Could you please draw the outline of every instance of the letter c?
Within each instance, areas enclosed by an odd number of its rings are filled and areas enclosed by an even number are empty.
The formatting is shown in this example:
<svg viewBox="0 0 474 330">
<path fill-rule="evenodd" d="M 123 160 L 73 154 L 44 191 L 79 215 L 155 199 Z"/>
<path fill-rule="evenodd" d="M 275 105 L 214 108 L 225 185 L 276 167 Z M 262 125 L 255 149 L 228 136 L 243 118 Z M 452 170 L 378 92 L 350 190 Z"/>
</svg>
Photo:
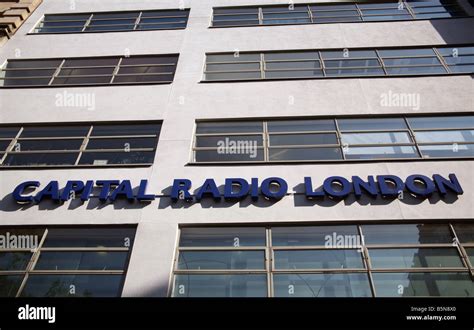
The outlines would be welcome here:
<svg viewBox="0 0 474 330">
<path fill-rule="evenodd" d="M 31 203 L 33 200 L 33 196 L 23 196 L 24 192 L 27 188 L 34 187 L 39 187 L 41 182 L 37 181 L 25 181 L 17 186 L 14 190 L 12 194 L 14 199 L 17 203 Z"/>
</svg>

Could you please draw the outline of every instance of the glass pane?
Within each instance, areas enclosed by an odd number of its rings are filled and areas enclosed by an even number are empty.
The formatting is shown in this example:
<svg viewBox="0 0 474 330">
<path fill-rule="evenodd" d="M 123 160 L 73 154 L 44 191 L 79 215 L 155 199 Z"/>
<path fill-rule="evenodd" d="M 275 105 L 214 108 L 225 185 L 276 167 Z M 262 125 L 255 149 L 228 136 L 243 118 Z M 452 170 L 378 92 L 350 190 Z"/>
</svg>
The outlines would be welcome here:
<svg viewBox="0 0 474 330">
<path fill-rule="evenodd" d="M 55 71 L 55 69 L 31 69 L 29 70 L 14 70 L 4 71 L 0 72 L 0 77 L 9 78 L 18 78 L 37 77 L 46 77 L 51 78 Z"/>
<path fill-rule="evenodd" d="M 322 58 L 326 60 L 327 59 L 332 59 L 336 58 L 341 59 L 364 58 L 377 58 L 377 55 L 375 51 L 371 50 L 350 50 L 346 51 L 340 50 L 338 51 L 321 51 Z"/>
<path fill-rule="evenodd" d="M 99 58 L 90 57 L 92 58 L 70 58 L 66 59 L 63 65 L 63 67 L 76 67 L 99 66 L 115 66 L 118 64 L 119 58 L 117 57 L 109 57 L 103 58 L 97 57 Z"/>
<path fill-rule="evenodd" d="M 452 72 L 457 73 L 473 73 L 474 71 L 474 65 L 455 65 L 457 66 L 450 65 L 449 67 Z"/>
<path fill-rule="evenodd" d="M 197 123 L 196 133 L 200 134 L 221 133 L 255 133 L 263 131 L 263 122 L 253 122 L 249 121 L 247 122 L 201 122 Z"/>
<path fill-rule="evenodd" d="M 380 130 L 403 129 L 407 129 L 405 122 L 403 118 L 371 118 L 369 119 L 337 119 L 338 125 L 341 131 L 347 131 L 352 130 L 356 131 L 361 130 Z"/>
<path fill-rule="evenodd" d="M 339 247 L 353 247 L 360 246 L 360 240 L 356 226 L 330 226 L 284 227 L 272 227 L 272 246 L 316 246 Z M 337 243 L 342 242 L 343 246 Z"/>
<path fill-rule="evenodd" d="M 230 21 L 215 21 L 213 22 L 213 26 L 217 27 L 218 26 L 236 26 L 255 25 L 259 25 L 259 21 L 257 20 L 244 20 L 246 21 L 238 20 L 232 21 L 234 20 Z"/>
<path fill-rule="evenodd" d="M 461 46 L 459 47 L 438 47 L 437 50 L 444 56 L 455 56 L 455 54 L 460 55 L 465 55 L 474 54 L 474 47 L 465 46 L 467 47 L 465 47 Z"/>
<path fill-rule="evenodd" d="M 313 21 L 315 21 L 315 23 L 327 23 L 346 22 L 357 22 L 363 20 L 359 17 L 352 16 L 342 17 L 333 17 L 329 18 L 315 17 L 313 15 Z"/>
<path fill-rule="evenodd" d="M 159 24 L 139 24 L 136 29 L 137 30 L 154 30 L 173 29 L 184 29 L 186 26 L 186 22 L 181 22 L 177 23 Z"/>
<path fill-rule="evenodd" d="M 320 17 L 336 17 L 355 16 L 355 17 L 359 16 L 359 14 L 357 10 L 346 10 L 344 11 L 315 11 L 314 10 L 313 15 L 316 19 L 316 20 Z"/>
<path fill-rule="evenodd" d="M 155 156 L 155 151 L 128 151 L 123 152 L 84 152 L 81 157 L 79 161 L 79 165 L 99 165 L 122 164 L 152 164 Z"/>
<path fill-rule="evenodd" d="M 39 166 L 44 165 L 74 165 L 78 155 L 78 153 L 27 153 L 23 153 L 15 154 L 9 153 L 3 164 L 3 165 L 12 166 L 29 166 L 35 165 Z"/>
<path fill-rule="evenodd" d="M 11 140 L 0 140 L 0 151 L 5 151 L 7 149 L 11 142 Z"/>
<path fill-rule="evenodd" d="M 21 294 L 22 297 L 119 297 L 121 291 L 122 275 L 38 275 L 34 274 L 29 276 L 26 285 Z M 74 287 L 74 291 L 70 290 Z"/>
<path fill-rule="evenodd" d="M 144 11 L 143 10 L 141 18 L 148 17 L 167 17 L 172 16 L 170 17 L 179 16 L 179 17 L 183 16 L 187 17 L 189 13 L 189 9 L 182 9 L 178 10 L 164 10 L 148 11 Z"/>
<path fill-rule="evenodd" d="M 397 49 L 379 50 L 379 53 L 381 57 L 396 57 L 415 56 L 436 56 L 432 48 L 414 48 L 412 49 Z"/>
<path fill-rule="evenodd" d="M 37 127 L 31 126 L 33 127 L 25 127 L 20 136 L 21 138 L 34 137 L 85 137 L 89 130 L 90 126 L 51 126 Z"/>
<path fill-rule="evenodd" d="M 94 17 L 91 21 L 89 26 L 97 26 L 110 25 L 110 29 L 114 29 L 118 26 L 111 26 L 114 25 L 132 25 L 132 27 L 135 23 L 135 19 L 111 19 L 103 20 L 98 17 L 94 15 Z"/>
<path fill-rule="evenodd" d="M 421 131 L 415 132 L 415 135 L 417 142 L 474 142 L 474 130 L 461 130 L 459 131 Z"/>
<path fill-rule="evenodd" d="M 302 18 L 308 18 L 309 16 L 308 12 L 300 12 L 296 11 L 294 12 L 274 13 L 264 13 L 263 17 L 266 19 L 281 19 Z M 308 21 L 309 22 L 310 22 L 309 18 Z"/>
<path fill-rule="evenodd" d="M 219 21 L 224 21 L 222 20 L 230 21 L 249 20 L 258 20 L 258 14 L 256 13 L 254 14 L 248 14 L 228 15 L 215 15 L 213 19 L 214 19 L 214 22 Z"/>
<path fill-rule="evenodd" d="M 440 65 L 440 63 L 437 57 L 423 57 L 419 58 L 389 58 L 383 59 L 385 65 L 388 66 L 399 66 L 420 65 Z"/>
<path fill-rule="evenodd" d="M 178 55 L 169 55 L 165 56 L 134 56 L 126 57 L 122 58 L 122 63 L 121 61 L 120 67 L 122 67 L 128 65 L 143 65 L 166 64 L 176 64 L 178 59 Z"/>
<path fill-rule="evenodd" d="M 448 243 L 452 243 L 453 238 L 448 225 L 434 224 L 389 224 L 385 225 L 363 225 L 362 230 L 366 244 L 425 244 Z"/>
<path fill-rule="evenodd" d="M 271 148 L 269 151 L 269 157 L 270 161 L 289 160 L 337 160 L 342 159 L 341 149 L 338 147 L 333 148 L 329 147 L 317 147 L 313 148 Z"/>
<path fill-rule="evenodd" d="M 303 78 L 320 77 L 324 76 L 322 70 L 295 70 L 293 71 L 265 71 L 265 77 L 266 79 L 287 78 Z"/>
<path fill-rule="evenodd" d="M 455 227 L 456 234 L 461 243 L 474 243 L 474 224 L 454 224 L 454 229 Z"/>
<path fill-rule="evenodd" d="M 121 136 L 144 135 L 158 135 L 160 132 L 161 124 L 143 124 L 135 125 L 117 124 L 115 125 L 98 125 L 94 126 L 91 136 Z"/>
<path fill-rule="evenodd" d="M 87 150 L 96 149 L 122 149 L 126 150 L 126 149 L 149 148 L 155 148 L 157 145 L 157 138 L 116 138 L 112 139 L 90 139 L 87 145 Z"/>
<path fill-rule="evenodd" d="M 408 133 L 406 132 L 382 132 L 378 133 L 342 133 L 342 143 L 347 144 L 375 144 L 398 143 L 408 143 L 412 142 Z"/>
<path fill-rule="evenodd" d="M 471 265 L 472 266 L 474 266 L 474 248 L 465 248 L 466 252 L 468 255 Z"/>
<path fill-rule="evenodd" d="M 250 152 L 250 148 L 255 148 L 263 145 L 263 139 L 262 135 L 241 135 L 237 136 L 196 136 L 196 147 L 218 147 L 227 149 L 227 151 L 240 149 L 240 151 L 246 150 Z M 256 152 L 258 150 L 253 150 Z"/>
<path fill-rule="evenodd" d="M 90 14 L 65 14 L 61 15 L 45 15 L 44 21 L 57 21 L 76 20 L 87 20 L 90 16 Z"/>
<path fill-rule="evenodd" d="M 198 269 L 202 270 L 209 269 L 258 269 L 262 270 L 265 269 L 265 251 L 181 251 L 179 254 L 178 269 Z"/>
<path fill-rule="evenodd" d="M 79 150 L 82 144 L 83 139 L 66 139 L 62 140 L 18 140 L 14 148 L 15 151 L 44 150 Z"/>
<path fill-rule="evenodd" d="M 314 51 L 294 51 L 292 52 L 270 52 L 264 53 L 265 62 L 266 61 L 293 60 L 315 60 L 319 59 L 319 55 L 318 52 Z"/>
<path fill-rule="evenodd" d="M 293 18 L 291 19 L 264 19 L 263 22 L 264 25 L 279 24 L 300 24 L 311 23 L 311 20 L 308 18 Z M 307 15 L 303 16 L 306 17 L 307 17 Z"/>
<path fill-rule="evenodd" d="M 248 228 L 232 228 L 228 227 L 226 228 L 182 228 L 180 238 L 180 247 L 229 247 L 252 246 L 265 246 L 266 242 L 265 232 L 265 228 L 260 227 Z"/>
<path fill-rule="evenodd" d="M 339 144 L 335 133 L 320 133 L 318 134 L 283 134 L 285 135 L 278 134 L 274 134 L 270 135 L 270 146 L 295 145 L 308 145 L 331 144 Z"/>
<path fill-rule="evenodd" d="M 286 62 L 266 62 L 265 65 L 265 69 L 268 70 L 272 70 L 293 69 L 318 69 L 321 67 L 319 61 L 305 61 L 295 62 L 290 61 Z"/>
<path fill-rule="evenodd" d="M 62 77 L 59 76 L 53 79 L 52 85 L 70 85 L 91 84 L 109 84 L 111 80 L 112 76 L 96 77 Z"/>
<path fill-rule="evenodd" d="M 68 68 L 60 70 L 59 75 L 60 77 L 73 76 L 78 76 L 99 75 L 112 75 L 113 71 L 114 71 L 114 67 L 109 67 L 105 68 L 90 68 L 70 69 Z"/>
<path fill-rule="evenodd" d="M 449 157 L 453 158 L 460 157 L 474 157 L 474 145 L 470 144 L 471 145 L 459 145 L 454 143 L 447 145 L 424 145 L 418 146 L 424 158 L 437 157 Z"/>
<path fill-rule="evenodd" d="M 440 296 L 463 297 L 470 297 L 474 296 L 474 283 L 467 273 L 374 273 L 372 274 L 377 296 L 380 297 L 399 297 L 422 296 Z"/>
<path fill-rule="evenodd" d="M 236 162 L 243 161 L 247 162 L 258 161 L 264 161 L 264 153 L 263 149 L 259 148 L 250 148 L 244 147 L 243 149 L 239 149 L 233 150 L 232 148 L 228 148 L 212 150 L 201 150 L 195 151 L 195 162 Z"/>
<path fill-rule="evenodd" d="M 303 12 L 308 10 L 308 7 L 305 5 L 297 5 L 291 4 L 293 5 L 279 6 L 268 6 L 262 7 L 262 11 L 265 13 L 272 12 L 279 12 L 283 13 L 294 12 Z"/>
<path fill-rule="evenodd" d="M 0 271 L 25 270 L 31 258 L 32 253 L 28 252 L 0 252 Z"/>
<path fill-rule="evenodd" d="M 432 249 L 424 248 L 413 248 L 409 249 L 369 249 L 369 253 L 371 260 L 372 268 L 409 268 L 432 267 L 464 267 L 456 248 L 436 248 Z"/>
<path fill-rule="evenodd" d="M 474 128 L 474 116 L 441 116 L 439 117 L 421 117 L 407 118 L 410 125 L 413 129 L 429 129 L 458 128 Z"/>
<path fill-rule="evenodd" d="M 356 10 L 356 9 L 355 5 L 351 4 L 337 4 L 331 5 L 321 4 L 317 4 L 315 5 L 310 5 L 311 10 L 314 11 L 321 11 L 334 10 L 338 11 L 349 10 Z"/>
<path fill-rule="evenodd" d="M 225 54 L 221 54 L 211 55 L 213 54 L 206 55 L 206 63 L 217 62 L 237 62 L 256 61 L 260 61 L 260 54 L 258 53 L 244 54 L 236 52 L 237 53 Z"/>
<path fill-rule="evenodd" d="M 427 66 L 425 67 L 396 67 L 398 68 L 390 67 L 386 68 L 387 74 L 391 75 L 420 74 L 447 74 L 446 69 L 442 66 Z"/>
<path fill-rule="evenodd" d="M 267 282 L 266 275 L 214 275 L 175 275 L 173 295 L 175 297 L 267 297 Z"/>
<path fill-rule="evenodd" d="M 135 228 L 105 228 L 103 229 L 99 227 L 91 229 L 87 228 L 53 228 L 48 228 L 48 233 L 43 247 L 123 247 L 132 246 L 135 233 Z"/>
<path fill-rule="evenodd" d="M 382 68 L 368 68 L 366 69 L 338 69 L 340 70 L 334 69 L 325 69 L 326 75 L 329 76 L 351 76 L 368 75 L 381 76 L 385 75 L 385 73 Z"/>
<path fill-rule="evenodd" d="M 19 127 L 0 127 L 0 138 L 15 138 L 19 130 Z"/>
<path fill-rule="evenodd" d="M 364 268 L 362 261 L 361 253 L 357 250 L 327 249 L 325 250 L 292 250 L 286 251 L 278 250 L 274 251 L 275 265 L 275 269 L 334 269 L 357 268 Z"/>
<path fill-rule="evenodd" d="M 206 71 L 212 72 L 217 71 L 240 71 L 249 70 L 251 71 L 260 70 L 260 64 L 261 63 L 258 62 L 254 63 L 243 63 L 221 64 L 207 64 L 206 67 Z"/>
<path fill-rule="evenodd" d="M 110 252 L 102 251 L 100 252 L 41 252 L 39 259 L 35 266 L 35 270 L 121 270 L 125 269 L 128 252 Z"/>
<path fill-rule="evenodd" d="M 380 62 L 376 59 L 355 59 L 353 60 L 349 59 L 347 60 L 325 60 L 324 63 L 326 68 L 338 68 L 359 67 L 380 67 Z"/>
<path fill-rule="evenodd" d="M 261 74 L 260 70 L 255 72 L 236 72 L 214 73 L 206 73 L 205 76 L 205 80 L 236 80 L 257 79 L 261 79 Z"/>
<path fill-rule="evenodd" d="M 93 19 L 107 19 L 126 18 L 137 18 L 139 14 L 138 10 L 134 12 L 122 12 L 102 13 L 94 13 Z"/>
<path fill-rule="evenodd" d="M 411 146 L 386 146 L 382 147 L 350 147 L 345 150 L 346 159 L 367 159 L 390 158 L 419 158 L 418 152 L 415 147 Z"/>
<path fill-rule="evenodd" d="M 239 8 L 214 8 L 213 10 L 214 14 L 228 14 L 247 13 L 258 13 L 258 8 L 256 7 L 241 7 Z"/>
<path fill-rule="evenodd" d="M 19 69 L 32 68 L 54 68 L 58 67 L 61 63 L 62 59 L 49 59 L 47 60 L 8 60 L 6 68 L 8 69 L 21 68 Z"/>
<path fill-rule="evenodd" d="M 23 279 L 23 275 L 0 275 L 0 297 L 15 297 Z"/>
<path fill-rule="evenodd" d="M 275 297 L 372 297 L 368 279 L 366 274 L 279 274 L 275 274 L 273 277 Z"/>
<path fill-rule="evenodd" d="M 290 132 L 313 131 L 330 131 L 335 130 L 334 120 L 297 120 L 293 121 L 268 121 L 268 132 Z"/>
<path fill-rule="evenodd" d="M 406 9 L 402 9 L 396 8 L 394 9 L 380 9 L 378 10 L 374 9 L 370 9 L 362 10 L 362 14 L 365 15 L 381 15 L 379 16 L 388 15 L 403 15 L 401 14 L 409 15 L 408 11 Z"/>
</svg>

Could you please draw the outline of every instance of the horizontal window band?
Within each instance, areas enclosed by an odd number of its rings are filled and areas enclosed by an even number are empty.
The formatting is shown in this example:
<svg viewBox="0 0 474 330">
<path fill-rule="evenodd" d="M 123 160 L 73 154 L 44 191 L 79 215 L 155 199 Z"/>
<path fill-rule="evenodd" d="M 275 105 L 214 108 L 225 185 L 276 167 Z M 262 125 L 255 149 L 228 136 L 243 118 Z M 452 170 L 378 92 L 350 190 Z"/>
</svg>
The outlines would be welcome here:
<svg viewBox="0 0 474 330">
<path fill-rule="evenodd" d="M 44 169 L 53 168 L 55 169 L 60 168 L 110 168 L 115 167 L 119 168 L 124 167 L 148 167 L 154 164 L 152 163 L 110 163 L 108 164 L 87 164 L 67 165 L 69 164 L 51 165 L 42 164 L 40 165 L 9 165 L 1 164 L 0 170 L 10 170 L 8 169 L 14 170 L 21 169 L 27 170 L 33 168 L 41 169 L 46 168 Z"/>
<path fill-rule="evenodd" d="M 80 150 L 70 150 L 66 149 L 64 150 L 47 150 L 49 149 L 41 150 L 15 151 L 6 151 L 7 154 L 17 155 L 32 154 L 58 154 L 56 153 L 65 154 L 69 154 L 67 153 L 73 154 L 81 152 L 84 153 L 109 153 L 120 152 L 125 154 L 133 152 L 148 151 L 155 151 L 155 148 L 127 148 L 127 151 L 124 151 L 124 149 L 87 149 L 87 146 L 86 149 Z"/>
</svg>

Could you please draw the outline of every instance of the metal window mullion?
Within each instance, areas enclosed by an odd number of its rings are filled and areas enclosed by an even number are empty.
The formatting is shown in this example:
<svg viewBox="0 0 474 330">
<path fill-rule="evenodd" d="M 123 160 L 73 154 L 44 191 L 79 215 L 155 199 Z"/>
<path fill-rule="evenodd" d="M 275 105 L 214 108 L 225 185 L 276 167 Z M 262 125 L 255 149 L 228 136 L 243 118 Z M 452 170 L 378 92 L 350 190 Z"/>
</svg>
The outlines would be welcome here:
<svg viewBox="0 0 474 330">
<path fill-rule="evenodd" d="M 385 64 L 382 58 L 379 53 L 378 49 L 374 49 L 377 56 L 377 60 L 378 60 L 383 70 L 385 75 L 388 76 L 388 72 L 387 72 Z"/>
<path fill-rule="evenodd" d="M 141 11 L 137 17 L 136 21 L 135 21 L 133 30 L 137 30 L 139 23 L 140 23 L 143 12 Z"/>
<path fill-rule="evenodd" d="M 67 59 L 62 59 L 60 64 L 56 69 L 47 85 L 48 86 L 50 86 L 55 78 L 59 75 L 59 73 L 61 70 L 66 60 Z"/>
<path fill-rule="evenodd" d="M 263 25 L 263 11 L 262 7 L 258 7 L 258 15 L 259 25 Z"/>
<path fill-rule="evenodd" d="M 412 17 L 412 19 L 416 19 L 416 15 L 413 9 L 409 5 L 406 0 L 399 0 L 407 10 L 408 12 Z"/>
<path fill-rule="evenodd" d="M 123 58 L 124 57 L 120 57 L 118 62 L 113 72 L 112 73 L 111 81 L 108 83 L 111 84 L 113 83 L 116 76 L 120 68 Z"/>
<path fill-rule="evenodd" d="M 77 166 L 79 163 L 80 159 L 82 156 L 83 152 L 85 149 L 88 143 L 91 133 L 93 129 L 93 125 L 91 125 L 87 134 L 82 143 L 80 147 L 79 153 L 74 164 L 74 166 Z"/>
<path fill-rule="evenodd" d="M 319 57 L 320 67 L 322 71 L 323 75 L 323 77 L 324 77 L 328 76 L 326 74 L 326 69 L 324 61 L 322 57 L 321 51 L 318 50 L 317 52 Z"/>
<path fill-rule="evenodd" d="M 474 271 L 470 262 L 469 257 L 463 246 L 462 246 L 452 223 L 450 223 L 449 226 L 452 233 L 454 237 L 456 243 L 455 245 L 461 257 L 463 263 L 465 267 L 469 269 L 472 275 Z"/>
<path fill-rule="evenodd" d="M 363 13 L 361 9 L 359 7 L 357 3 L 354 3 L 355 6 L 359 16 L 362 22 L 363 21 L 364 21 L 363 17 Z M 349 17 L 357 17 L 355 16 L 346 16 Z M 345 17 L 343 16 L 335 16 L 338 17 Z"/>
<path fill-rule="evenodd" d="M 8 153 L 12 151 L 13 148 L 17 145 L 18 141 L 18 140 L 24 129 L 23 125 L 22 127 L 20 127 L 19 131 L 14 138 L 13 137 L 9 145 L 6 149 L 4 153 L 3 157 L 0 158 L 0 166 L 2 165 L 8 155 Z M 21 144 L 20 147 L 21 149 Z"/>
<path fill-rule="evenodd" d="M 315 23 L 314 20 L 314 19 L 311 9 L 310 5 L 309 4 L 307 5 L 308 15 L 310 19 L 311 23 Z"/>
<path fill-rule="evenodd" d="M 48 233 L 48 229 L 46 228 L 44 232 L 41 240 L 40 243 L 32 254 L 31 258 L 25 271 L 25 274 L 21 284 L 20 285 L 17 292 L 16 297 L 20 297 L 21 294 L 25 286 L 28 279 L 29 274 L 34 268 L 38 259 L 40 252 L 41 248 L 43 245 L 45 240 Z"/>
<path fill-rule="evenodd" d="M 85 32 L 86 28 L 89 27 L 94 14 L 91 14 L 89 18 L 88 18 L 84 24 L 83 29 L 82 28 L 81 32 Z"/>
<path fill-rule="evenodd" d="M 438 51 L 436 47 L 434 47 L 432 48 L 434 52 L 441 64 L 445 69 L 447 73 L 448 74 L 452 74 L 453 72 L 452 73 L 442 54 Z"/>
<path fill-rule="evenodd" d="M 360 248 L 363 256 L 369 282 L 369 284 L 372 294 L 373 297 L 376 297 L 376 290 L 372 275 L 372 268 L 370 260 L 370 258 L 367 247 L 365 244 L 364 236 L 363 235 L 362 227 L 359 223 L 359 225 L 357 225 L 358 233 L 360 236 L 361 246 Z"/>
<path fill-rule="evenodd" d="M 423 153 L 422 153 L 420 148 L 416 139 L 415 132 L 411 127 L 410 125 L 407 117 L 403 117 L 403 119 L 409 130 L 409 134 L 413 140 L 415 147 L 421 159 L 422 158 L 423 160 Z"/>
<path fill-rule="evenodd" d="M 339 128 L 337 119 L 333 118 L 335 124 L 336 130 L 336 135 L 341 151 L 343 159 L 344 160 L 346 160 L 346 157 L 343 144 L 342 141 L 342 136 L 341 132 Z"/>
<path fill-rule="evenodd" d="M 273 266 L 274 262 L 273 256 L 271 236 L 271 227 L 267 227 L 266 230 L 266 259 L 267 281 L 267 296 L 270 297 L 274 297 L 273 282 L 273 276 L 272 272 L 274 268 Z"/>
<path fill-rule="evenodd" d="M 268 121 L 263 121 L 263 141 L 264 157 L 264 161 L 267 162 L 269 161 L 269 145 L 270 141 L 269 140 L 268 125 Z"/>
<path fill-rule="evenodd" d="M 260 52 L 260 67 L 261 79 L 265 79 L 265 59 L 263 51 L 261 54 Z"/>
</svg>

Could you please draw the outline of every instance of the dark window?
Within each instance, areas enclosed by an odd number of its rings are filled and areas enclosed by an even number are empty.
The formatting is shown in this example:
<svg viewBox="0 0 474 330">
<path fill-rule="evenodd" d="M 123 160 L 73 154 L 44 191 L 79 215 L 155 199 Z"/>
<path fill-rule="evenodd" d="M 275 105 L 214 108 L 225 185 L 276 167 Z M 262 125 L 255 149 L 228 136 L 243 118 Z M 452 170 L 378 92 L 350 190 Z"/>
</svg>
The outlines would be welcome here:
<svg viewBox="0 0 474 330">
<path fill-rule="evenodd" d="M 49 34 L 62 33 L 112 32 L 130 31 L 145 30 L 158 30 L 181 29 L 186 28 L 189 13 L 189 9 L 181 10 L 163 10 L 143 11 L 96 13 L 74 14 L 47 14 L 39 24 L 35 28 L 34 33 L 45 33 Z"/>
<path fill-rule="evenodd" d="M 129 84 L 154 84 L 169 83 L 173 81 L 177 63 L 178 55 L 138 55 L 140 56 L 118 57 L 69 58 L 54 60 L 9 60 L 0 71 L 0 87 L 24 87 L 94 85 Z"/>
</svg>

